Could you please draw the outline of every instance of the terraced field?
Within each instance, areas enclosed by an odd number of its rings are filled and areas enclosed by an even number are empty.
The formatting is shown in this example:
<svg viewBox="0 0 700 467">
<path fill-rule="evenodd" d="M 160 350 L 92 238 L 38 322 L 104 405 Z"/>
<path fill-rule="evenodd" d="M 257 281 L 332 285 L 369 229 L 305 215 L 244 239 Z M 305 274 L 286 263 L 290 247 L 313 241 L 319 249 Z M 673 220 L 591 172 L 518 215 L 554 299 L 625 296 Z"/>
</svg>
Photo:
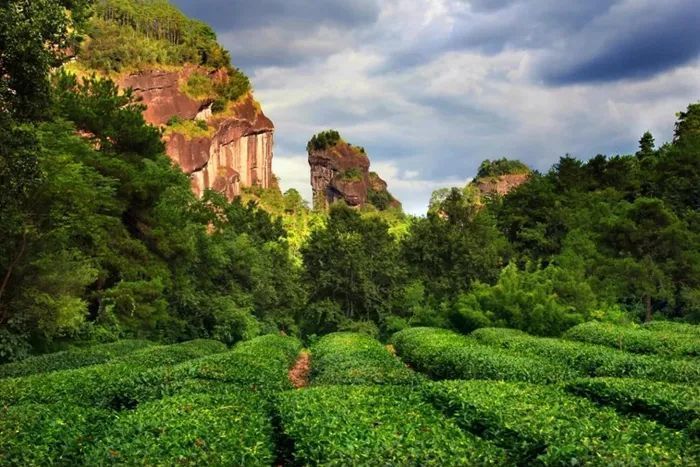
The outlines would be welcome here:
<svg viewBox="0 0 700 467">
<path fill-rule="evenodd" d="M 0 367 L 0 465 L 578 465 L 698 465 L 700 461 L 700 362 L 694 349 L 698 328 L 687 325 L 654 325 L 635 329 L 591 326 L 575 328 L 563 339 L 537 338 L 514 330 L 486 328 L 467 336 L 444 330 L 425 328 L 406 329 L 391 337 L 391 349 L 373 338 L 352 332 L 326 335 L 307 350 L 293 337 L 270 335 L 243 342 L 229 349 L 217 342 L 202 340 L 167 346 L 140 341 L 128 341 L 38 357 Z M 652 333 L 655 337 L 642 345 L 634 333 Z M 626 345 L 614 345 L 614 336 L 617 331 Z"/>
</svg>

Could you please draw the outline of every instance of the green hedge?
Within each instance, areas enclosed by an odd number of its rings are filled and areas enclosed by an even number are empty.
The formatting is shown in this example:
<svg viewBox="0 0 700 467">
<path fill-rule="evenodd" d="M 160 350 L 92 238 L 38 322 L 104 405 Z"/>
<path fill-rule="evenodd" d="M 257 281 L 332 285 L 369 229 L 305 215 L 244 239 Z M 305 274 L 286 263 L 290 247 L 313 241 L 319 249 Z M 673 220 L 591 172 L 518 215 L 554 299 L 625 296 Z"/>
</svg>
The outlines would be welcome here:
<svg viewBox="0 0 700 467">
<path fill-rule="evenodd" d="M 264 405 L 254 393 L 244 391 L 234 394 L 189 394 L 170 397 L 146 403 L 118 418 L 112 427 L 86 452 L 85 465 L 272 465 L 275 458 L 272 427 Z"/>
<path fill-rule="evenodd" d="M 687 323 L 668 321 L 652 321 L 644 324 L 641 328 L 652 331 L 667 332 L 693 336 L 700 339 L 700 325 L 695 325 Z"/>
<path fill-rule="evenodd" d="M 542 386 L 525 383 L 474 381 L 449 381 L 430 384 L 426 389 L 426 397 L 436 406 L 454 417 L 463 428 L 490 440 L 505 448 L 519 464 L 574 465 L 692 465 L 694 460 L 688 452 L 690 441 L 682 432 L 672 431 L 651 421 L 639 418 L 627 418 L 619 415 L 612 409 L 600 408 L 588 400 L 570 395 L 553 386 Z"/>
<path fill-rule="evenodd" d="M 502 328 L 482 328 L 475 331 L 470 335 L 482 343 L 507 350 L 515 354 L 542 358 L 565 365 L 574 370 L 590 376 L 632 377 L 671 382 L 700 382 L 700 362 L 689 359 L 672 359 L 655 355 L 638 355 L 599 345 L 559 339 L 534 337 L 520 331 Z"/>
<path fill-rule="evenodd" d="M 652 330 L 642 327 L 635 327 L 596 322 L 588 322 L 576 326 L 568 330 L 563 336 L 567 339 L 604 345 L 633 353 L 650 354 L 656 354 L 668 356 L 700 356 L 700 340 L 696 335 L 680 333 L 673 331 Z"/>
<path fill-rule="evenodd" d="M 288 437 L 293 448 L 291 461 L 296 465 L 326 465 L 330 466 L 363 465 L 479 465 L 492 464 L 503 465 L 505 458 L 501 450 L 477 438 L 464 433 L 454 423 L 422 400 L 419 391 L 407 386 L 325 386 L 282 393 L 278 396 L 278 409 L 284 435 Z"/>
<path fill-rule="evenodd" d="M 483 345 L 471 338 L 444 329 L 422 328 L 411 328 L 396 333 L 391 339 L 400 357 L 415 369 L 425 373 L 435 379 L 487 379 L 525 381 L 539 383 L 551 383 L 573 378 L 578 374 L 565 367 L 540 358 L 517 356 L 506 351 Z"/>
<path fill-rule="evenodd" d="M 411 384 L 419 381 L 418 375 L 405 366 L 401 361 L 389 353 L 385 347 L 375 339 L 365 334 L 342 332 L 327 335 L 320 339 L 311 349 L 311 360 L 312 364 L 311 381 L 313 385 L 336 384 Z"/>
<path fill-rule="evenodd" d="M 197 340 L 178 344 L 148 349 L 133 353 L 116 362 L 76 369 L 60 371 L 52 373 L 0 380 L 0 404 L 37 403 L 51 403 L 57 400 L 91 406 L 96 405 L 114 408 L 134 407 L 139 401 L 153 397 L 167 381 L 167 376 L 171 371 L 171 365 L 223 351 L 227 347 L 218 341 Z"/>
<path fill-rule="evenodd" d="M 623 413 L 643 414 L 660 422 L 672 428 L 681 429 L 688 428 L 694 420 L 700 419 L 700 388 L 696 386 L 682 385 L 631 379 L 605 378 L 588 378 L 568 382 L 565 387 L 570 392 L 577 395 L 584 396 L 596 402 L 611 406 Z"/>
<path fill-rule="evenodd" d="M 117 357 L 155 345 L 152 341 L 140 340 L 122 340 L 116 342 L 97 345 L 30 357 L 21 361 L 0 365 L 0 378 L 18 377 L 76 368 L 105 363 Z"/>
<path fill-rule="evenodd" d="M 59 465 L 66 466 L 81 465 L 84 450 L 95 440 L 110 423 L 112 413 L 108 411 L 65 404 L 42 405 L 38 403 L 11 407 L 0 407 L 0 465 L 9 466 Z"/>
<path fill-rule="evenodd" d="M 230 385 L 242 386 L 258 391 L 272 392 L 293 388 L 288 378 L 288 371 L 295 361 L 302 347 L 299 340 L 291 337 L 272 335 L 257 338 L 237 344 L 231 351 L 184 363 L 174 369 L 172 378 L 176 385 L 178 380 L 183 378 L 200 379 L 224 382 Z"/>
</svg>

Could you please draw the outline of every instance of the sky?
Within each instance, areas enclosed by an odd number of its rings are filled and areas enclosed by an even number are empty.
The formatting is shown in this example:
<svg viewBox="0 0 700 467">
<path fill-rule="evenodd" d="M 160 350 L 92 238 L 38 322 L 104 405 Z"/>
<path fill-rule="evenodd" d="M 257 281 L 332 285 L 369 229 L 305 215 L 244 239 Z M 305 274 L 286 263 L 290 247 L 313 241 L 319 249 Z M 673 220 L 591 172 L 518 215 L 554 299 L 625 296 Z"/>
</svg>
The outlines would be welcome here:
<svg viewBox="0 0 700 467">
<path fill-rule="evenodd" d="M 280 177 L 282 189 L 297 188 L 307 200 L 311 199 L 306 143 L 314 133 L 331 128 L 339 130 L 346 141 L 367 148 L 373 169 L 384 178 L 407 212 L 424 214 L 433 189 L 463 185 L 473 176 L 482 160 L 506 157 L 519 159 L 543 172 L 567 153 L 586 160 L 598 154 L 627 154 L 635 152 L 640 136 L 649 129 L 660 144 L 672 138 L 675 114 L 700 99 L 700 6 L 697 0 L 259 0 L 173 0 L 187 14 L 211 24 L 234 61 L 252 80 L 256 97 L 276 126 L 273 171 Z"/>
</svg>

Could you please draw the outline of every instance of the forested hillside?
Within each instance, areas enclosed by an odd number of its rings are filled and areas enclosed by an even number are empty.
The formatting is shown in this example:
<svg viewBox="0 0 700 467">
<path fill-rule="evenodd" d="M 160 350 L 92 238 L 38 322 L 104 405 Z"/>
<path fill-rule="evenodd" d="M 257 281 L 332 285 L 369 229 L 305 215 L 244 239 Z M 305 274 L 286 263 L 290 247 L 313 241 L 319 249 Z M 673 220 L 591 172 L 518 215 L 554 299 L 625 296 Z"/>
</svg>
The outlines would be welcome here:
<svg viewBox="0 0 700 467">
<path fill-rule="evenodd" d="M 337 202 L 327 213 L 310 211 L 298 193 L 248 189 L 233 203 L 211 190 L 199 199 L 192 194 L 188 178 L 165 157 L 161 130 L 145 124 L 141 104 L 107 77 L 88 76 L 73 63 L 60 68 L 77 53 L 82 63 L 114 73 L 143 65 L 177 66 L 186 63 L 228 69 L 232 77 L 239 75 L 209 27 L 186 18 L 166 2 L 43 0 L 4 3 L 0 28 L 0 180 L 0 361 L 15 361 L 33 353 L 122 338 L 144 338 L 169 343 L 208 337 L 229 344 L 264 333 L 281 331 L 304 338 L 335 331 L 358 331 L 384 337 L 410 326 L 446 327 L 465 332 L 488 326 L 508 326 L 542 336 L 558 336 L 586 320 L 622 323 L 666 319 L 699 322 L 700 314 L 700 103 L 678 113 L 674 140 L 656 147 L 652 135 L 645 134 L 635 155 L 596 156 L 586 162 L 567 155 L 546 173 L 532 173 L 520 162 L 501 160 L 482 164 L 479 178 L 518 174 L 528 180 L 503 196 L 480 197 L 474 184 L 437 192 L 426 216 L 417 218 L 371 208 L 353 209 Z M 231 100 L 250 85 L 242 76 L 227 82 L 243 88 L 213 90 Z"/>
</svg>

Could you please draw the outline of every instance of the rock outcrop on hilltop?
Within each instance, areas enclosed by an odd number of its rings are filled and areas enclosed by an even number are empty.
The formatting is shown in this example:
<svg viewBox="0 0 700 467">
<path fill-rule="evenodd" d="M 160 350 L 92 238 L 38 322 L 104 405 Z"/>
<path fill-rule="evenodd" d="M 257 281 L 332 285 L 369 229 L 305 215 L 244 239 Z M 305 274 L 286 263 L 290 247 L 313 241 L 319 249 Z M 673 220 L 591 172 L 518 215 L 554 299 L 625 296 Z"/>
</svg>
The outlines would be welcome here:
<svg viewBox="0 0 700 467">
<path fill-rule="evenodd" d="M 209 97 L 195 98 L 187 94 L 183 89 L 192 75 L 206 77 L 215 85 L 229 79 L 225 70 L 208 71 L 199 67 L 187 65 L 176 71 L 147 70 L 127 75 L 119 81 L 120 87 L 130 87 L 146 107 L 144 114 L 146 122 L 166 128 L 164 139 L 168 156 L 175 162 L 191 177 L 193 191 L 200 196 L 206 188 L 219 191 L 231 199 L 239 195 L 242 187 L 257 186 L 267 189 L 272 187 L 274 183 L 272 168 L 274 125 L 264 114 L 249 92 L 217 113 L 213 113 L 214 99 Z M 187 131 L 188 125 L 166 125 L 170 122 L 191 122 L 196 131 Z"/>
<path fill-rule="evenodd" d="M 477 176 L 472 183 L 477 187 L 481 195 L 486 197 L 495 196 L 504 196 L 526 182 L 530 177 L 532 173 L 531 169 L 523 163 L 516 160 L 500 159 L 492 161 L 487 160 L 482 163 L 479 169 Z"/>
<path fill-rule="evenodd" d="M 311 182 L 313 193 L 314 208 L 324 210 L 337 201 L 341 200 L 351 207 L 360 207 L 371 205 L 380 210 L 391 208 L 401 209 L 401 203 L 388 192 L 386 182 L 380 178 L 377 173 L 369 171 L 370 161 L 364 149 L 345 142 L 336 131 L 330 130 L 314 136 L 307 146 L 308 157 L 311 173 Z"/>
</svg>

